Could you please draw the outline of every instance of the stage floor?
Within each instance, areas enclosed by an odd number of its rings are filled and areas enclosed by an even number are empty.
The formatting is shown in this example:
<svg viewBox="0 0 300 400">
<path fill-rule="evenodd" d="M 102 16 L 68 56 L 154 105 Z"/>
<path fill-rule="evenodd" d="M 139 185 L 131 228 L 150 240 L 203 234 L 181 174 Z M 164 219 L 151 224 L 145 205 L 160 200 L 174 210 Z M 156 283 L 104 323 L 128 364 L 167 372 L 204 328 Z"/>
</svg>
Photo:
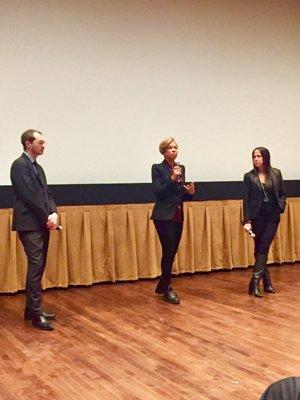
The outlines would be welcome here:
<svg viewBox="0 0 300 400">
<path fill-rule="evenodd" d="M 262 300 L 246 294 L 251 270 L 222 271 L 174 277 L 173 285 L 181 300 L 181 305 L 167 304 L 152 292 L 158 280 L 150 280 L 48 290 L 44 294 L 45 308 L 58 313 L 55 332 L 42 332 L 23 322 L 24 294 L 0 295 L 1 324 L 0 329 L 1 346 L 0 369 L 0 400 L 56 400 L 166 400 L 172 398 L 178 400 L 258 400 L 263 391 L 270 383 L 287 376 L 300 376 L 300 263 L 269 267 L 277 294 L 266 294 Z"/>
</svg>

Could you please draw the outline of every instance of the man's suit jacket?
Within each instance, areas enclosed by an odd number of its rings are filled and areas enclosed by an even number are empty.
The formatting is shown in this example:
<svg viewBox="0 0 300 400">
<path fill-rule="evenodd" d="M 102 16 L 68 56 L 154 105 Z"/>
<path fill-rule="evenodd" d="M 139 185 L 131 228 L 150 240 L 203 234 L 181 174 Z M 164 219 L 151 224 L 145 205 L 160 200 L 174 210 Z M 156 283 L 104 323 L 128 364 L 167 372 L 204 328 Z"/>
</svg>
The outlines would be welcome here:
<svg viewBox="0 0 300 400">
<path fill-rule="evenodd" d="M 46 178 L 44 171 L 40 165 L 36 164 L 37 174 L 35 171 L 31 161 L 27 155 L 23 153 L 18 159 L 14 161 L 11 167 L 11 179 L 13 190 L 14 204 L 12 230 L 19 231 L 26 231 L 30 230 L 35 231 L 46 229 L 48 217 L 52 212 L 56 212 L 56 205 L 48 188 Z"/>
<path fill-rule="evenodd" d="M 156 220 L 171 220 L 173 217 L 177 206 L 185 200 L 190 200 L 193 196 L 187 193 L 183 187 L 183 184 L 179 184 L 171 180 L 171 176 L 172 174 L 169 168 L 168 164 L 165 160 L 161 163 L 152 165 L 152 180 L 154 187 L 154 193 L 156 200 L 152 214 L 151 219 Z M 185 167 L 181 164 L 182 174 L 182 178 L 184 184 L 185 181 Z"/>
<path fill-rule="evenodd" d="M 250 221 L 251 219 L 256 218 L 259 214 L 262 202 L 262 195 L 263 197 L 262 187 L 256 170 L 253 169 L 244 175 L 244 193 L 243 206 L 244 222 Z M 284 189 L 282 176 L 280 170 L 275 168 L 270 168 L 270 175 L 271 181 L 273 185 L 276 198 L 279 209 L 282 214 L 285 208 L 286 202 L 286 195 Z"/>
</svg>

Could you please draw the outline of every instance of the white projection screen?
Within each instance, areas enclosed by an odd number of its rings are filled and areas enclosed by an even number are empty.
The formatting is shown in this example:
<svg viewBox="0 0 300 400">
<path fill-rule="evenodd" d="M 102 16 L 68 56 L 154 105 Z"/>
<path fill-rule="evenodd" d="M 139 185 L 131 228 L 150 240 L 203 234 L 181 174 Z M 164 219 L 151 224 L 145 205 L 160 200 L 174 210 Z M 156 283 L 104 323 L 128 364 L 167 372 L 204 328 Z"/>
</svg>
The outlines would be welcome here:
<svg viewBox="0 0 300 400">
<path fill-rule="evenodd" d="M 272 164 L 282 170 L 285 179 L 300 179 L 299 143 L 300 105 L 300 1 L 240 0 L 52 0 L 0 0 L 1 9 L 0 18 L 1 120 L 0 150 L 1 154 L 0 185 L 10 185 L 9 173 L 11 162 L 21 154 L 20 134 L 26 129 L 34 128 L 43 132 L 47 140 L 47 149 L 39 161 L 45 167 L 49 184 L 104 183 L 131 183 L 150 182 L 150 165 L 161 160 L 158 150 L 158 142 L 167 136 L 175 136 L 181 149 L 179 159 L 187 167 L 187 179 L 198 181 L 241 181 L 244 172 L 251 168 L 251 150 L 257 146 L 266 146 L 271 152 Z"/>
</svg>

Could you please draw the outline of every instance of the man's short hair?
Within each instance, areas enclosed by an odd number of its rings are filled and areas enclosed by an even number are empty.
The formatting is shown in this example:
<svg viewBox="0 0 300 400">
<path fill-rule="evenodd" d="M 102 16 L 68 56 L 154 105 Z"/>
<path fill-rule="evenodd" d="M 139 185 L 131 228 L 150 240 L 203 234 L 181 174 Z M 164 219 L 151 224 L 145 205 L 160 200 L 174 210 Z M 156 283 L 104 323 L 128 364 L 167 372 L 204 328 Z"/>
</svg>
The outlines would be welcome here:
<svg viewBox="0 0 300 400">
<path fill-rule="evenodd" d="M 41 134 L 41 135 L 43 134 L 39 131 L 34 129 L 27 129 L 21 136 L 21 142 L 23 146 L 23 149 L 26 150 L 26 141 L 33 142 L 35 138 L 34 139 L 34 134 L 35 132 Z"/>
</svg>

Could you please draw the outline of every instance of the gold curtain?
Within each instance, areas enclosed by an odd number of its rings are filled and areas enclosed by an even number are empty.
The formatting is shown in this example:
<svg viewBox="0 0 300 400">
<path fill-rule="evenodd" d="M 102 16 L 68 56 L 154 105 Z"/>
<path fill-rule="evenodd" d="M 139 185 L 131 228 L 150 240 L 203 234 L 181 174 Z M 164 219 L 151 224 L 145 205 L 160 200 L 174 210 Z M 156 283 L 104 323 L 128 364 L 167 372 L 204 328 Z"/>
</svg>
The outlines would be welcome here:
<svg viewBox="0 0 300 400">
<path fill-rule="evenodd" d="M 49 250 L 46 270 L 43 280 L 43 287 L 66 287 L 70 285 L 89 285 L 93 283 L 107 281 L 135 280 L 141 278 L 153 278 L 160 275 L 160 265 L 161 249 L 153 223 L 149 218 L 154 204 L 130 204 L 124 205 L 89 206 L 61 206 L 59 210 L 63 230 L 51 232 Z M 183 235 L 178 253 L 174 265 L 174 273 L 194 272 L 245 267 L 253 263 L 253 241 L 243 230 L 241 225 L 242 213 L 242 200 L 237 200 L 185 202 L 185 219 Z M 15 292 L 24 288 L 27 265 L 25 254 L 16 233 L 11 231 L 12 209 L 0 209 L 0 292 Z M 300 198 L 289 198 L 286 210 L 283 216 L 269 255 L 269 263 L 295 262 L 300 260 Z"/>
</svg>

